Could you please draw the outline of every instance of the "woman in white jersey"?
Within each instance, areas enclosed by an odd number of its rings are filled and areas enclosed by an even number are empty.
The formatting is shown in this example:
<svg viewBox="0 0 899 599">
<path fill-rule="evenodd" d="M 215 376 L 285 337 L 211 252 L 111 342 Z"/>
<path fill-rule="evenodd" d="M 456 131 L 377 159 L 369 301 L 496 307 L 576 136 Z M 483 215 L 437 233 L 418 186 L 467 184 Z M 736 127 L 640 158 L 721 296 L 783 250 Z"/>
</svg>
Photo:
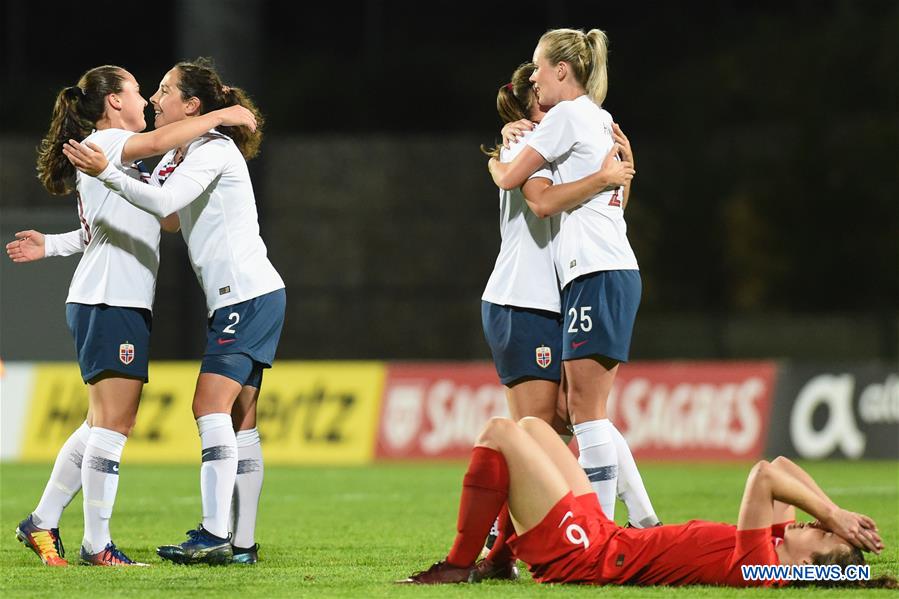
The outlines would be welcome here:
<svg viewBox="0 0 899 599">
<path fill-rule="evenodd" d="M 258 548 L 253 539 L 257 504 L 262 482 L 262 455 L 254 418 L 263 369 L 271 367 L 282 328 L 286 301 L 283 281 L 266 256 L 267 250 L 260 236 L 255 199 L 245 160 L 257 155 L 262 135 L 234 127 L 210 131 L 163 157 L 156 174 L 162 186 L 132 186 L 129 178 L 102 154 L 80 144 L 70 144 L 65 153 L 79 169 L 92 174 L 132 204 L 161 219 L 177 212 L 192 264 L 205 293 L 209 315 L 206 346 L 193 403 L 202 445 L 201 486 L 203 521 L 195 530 L 189 531 L 187 542 L 159 547 L 158 554 L 165 559 L 185 564 L 198 563 L 256 562 Z M 209 61 L 202 59 L 178 64 L 167 73 L 152 99 L 158 126 L 178 121 L 190 121 L 211 110 L 238 103 L 258 112 L 240 89 L 225 86 Z M 233 539 L 229 533 L 229 515 L 236 483 L 237 512 Z"/>
<path fill-rule="evenodd" d="M 36 231 L 23 231 L 6 248 L 14 262 L 26 262 L 49 256 L 84 252 L 72 280 L 67 300 L 67 320 L 74 337 L 82 378 L 88 386 L 89 406 L 87 421 L 63 444 L 38 507 L 17 527 L 17 536 L 48 565 L 67 565 L 58 529 L 59 516 L 75 494 L 83 487 L 85 528 L 81 552 L 82 562 L 92 565 L 130 565 L 134 563 L 110 539 L 109 524 L 118 484 L 119 462 L 126 439 L 134 424 L 142 387 L 146 381 L 152 306 L 159 258 L 160 220 L 131 206 L 94 179 L 76 173 L 61 150 L 67 140 L 86 138 L 137 182 L 143 179 L 138 158 L 157 154 L 231 118 L 228 122 L 252 124 L 252 114 L 242 109 L 223 111 L 209 115 L 205 123 L 186 123 L 145 134 L 135 133 L 146 128 L 143 113 L 146 103 L 132 74 L 117 66 L 102 66 L 87 71 L 75 86 L 64 88 L 57 96 L 50 128 L 40 147 L 37 172 L 46 189 L 55 195 L 76 192 L 81 229 L 62 235 L 43 235 Z"/>
<path fill-rule="evenodd" d="M 599 170 L 577 181 L 553 185 L 553 174 L 548 164 L 532 173 L 521 189 L 500 192 L 500 225 L 502 240 L 499 256 L 482 299 L 483 327 L 501 380 L 506 387 L 510 413 L 514 420 L 531 415 L 547 422 L 567 439 L 567 409 L 559 406 L 560 360 L 562 337 L 559 291 L 553 260 L 553 248 L 558 232 L 558 215 L 542 218 L 536 214 L 545 204 L 583 202 L 605 188 L 629 184 L 634 171 L 627 161 L 617 161 L 618 146 L 608 152 Z M 510 82 L 498 89 L 497 108 L 504 123 L 504 141 L 511 123 L 526 129 L 508 149 L 495 149 L 490 155 L 508 163 L 523 149 L 534 123 L 539 123 L 546 115 L 535 96 L 529 79 L 535 69 L 534 63 L 525 63 L 515 70 Z M 516 577 L 515 559 L 505 543 L 512 531 L 508 510 L 504 508 L 489 541 L 490 553 L 473 568 L 473 580 Z M 637 468 L 627 464 L 618 482 L 618 494 L 628 506 L 629 516 L 637 527 L 648 523 L 646 516 L 653 511 Z M 623 439 L 619 433 L 614 441 L 624 446 L 622 458 L 634 463 Z M 453 556 L 464 563 L 472 556 L 461 556 Z M 622 134 L 615 139 L 626 141 Z"/>
<path fill-rule="evenodd" d="M 540 202 L 539 214 L 562 213 L 555 265 L 562 288 L 563 326 L 563 358 L 567 391 L 568 408 L 580 452 L 580 461 L 599 497 L 604 513 L 613 519 L 621 448 L 627 446 L 607 418 L 606 405 L 619 363 L 627 360 L 632 332 L 642 290 L 637 262 L 626 236 L 623 208 L 625 187 L 615 186 L 597 191 L 587 202 Z M 616 147 L 611 115 L 600 107 L 607 90 L 607 38 L 603 32 L 560 29 L 547 32 L 541 38 L 533 55 L 537 68 L 531 77 L 540 103 L 550 108 L 547 116 L 526 142 L 527 147 L 509 164 L 491 160 L 489 167 L 496 183 L 503 189 L 518 187 L 547 161 L 561 183 L 578 180 L 593 172 Z M 645 514 L 645 525 L 657 520 L 654 513 Z"/>
</svg>

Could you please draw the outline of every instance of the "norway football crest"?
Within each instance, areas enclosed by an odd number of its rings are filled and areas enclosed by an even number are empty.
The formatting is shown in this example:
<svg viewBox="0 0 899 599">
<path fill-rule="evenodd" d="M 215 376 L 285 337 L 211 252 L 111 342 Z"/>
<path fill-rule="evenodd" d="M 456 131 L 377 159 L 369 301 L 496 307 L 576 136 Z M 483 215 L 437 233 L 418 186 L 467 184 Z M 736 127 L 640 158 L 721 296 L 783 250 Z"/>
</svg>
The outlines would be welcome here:
<svg viewBox="0 0 899 599">
<path fill-rule="evenodd" d="M 134 345 L 129 343 L 120 344 L 119 351 L 119 358 L 121 362 L 125 365 L 130 365 L 133 361 L 135 356 L 135 352 Z"/>
<path fill-rule="evenodd" d="M 542 346 L 536 348 L 536 362 L 540 367 L 545 369 L 550 365 L 552 360 L 551 351 L 550 347 Z"/>
</svg>

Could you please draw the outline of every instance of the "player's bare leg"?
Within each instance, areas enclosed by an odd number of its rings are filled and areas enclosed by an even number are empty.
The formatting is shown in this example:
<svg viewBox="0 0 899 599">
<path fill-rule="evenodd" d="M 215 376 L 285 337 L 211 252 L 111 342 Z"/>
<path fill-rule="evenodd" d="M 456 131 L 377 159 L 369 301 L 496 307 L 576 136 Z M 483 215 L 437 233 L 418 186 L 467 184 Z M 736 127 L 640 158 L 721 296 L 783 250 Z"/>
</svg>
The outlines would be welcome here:
<svg viewBox="0 0 899 599">
<path fill-rule="evenodd" d="M 188 539 L 180 544 L 159 546 L 156 553 L 164 559 L 178 563 L 189 564 L 201 563 L 226 564 L 231 562 L 233 555 L 229 525 L 231 505 L 237 474 L 237 442 L 232 420 L 232 408 L 243 386 L 232 378 L 212 372 L 201 372 L 198 377 L 193 403 L 193 410 L 201 440 L 202 458 L 200 473 L 201 499 L 203 514 L 202 523 L 195 529 L 188 532 Z"/>
<path fill-rule="evenodd" d="M 508 502 L 510 514 L 516 531 L 521 534 L 540 523 L 546 515 L 570 490 L 563 477 L 537 443 L 513 421 L 495 417 L 488 422 L 477 441 L 464 480 L 457 527 L 458 533 L 446 560 L 436 563 L 428 570 L 417 573 L 404 581 L 423 584 L 465 582 L 494 519 L 504 503 Z"/>
<path fill-rule="evenodd" d="M 507 403 L 512 420 L 516 422 L 525 417 L 534 417 L 549 423 L 560 422 L 557 412 L 560 392 L 559 382 L 541 379 L 523 379 L 506 387 Z M 510 550 L 506 545 L 506 541 L 514 531 L 507 507 L 504 507 L 491 530 L 482 553 L 484 559 L 478 562 L 472 576 L 472 581 L 477 582 L 489 579 L 500 579 L 513 580 L 518 578 L 517 561 Z"/>
<path fill-rule="evenodd" d="M 532 437 L 551 461 L 555 469 L 561 474 L 574 496 L 578 496 L 594 492 L 583 470 L 569 448 L 554 430 L 544 422 L 533 418 L 525 418 L 519 422 L 519 427 Z"/>
<path fill-rule="evenodd" d="M 505 389 L 511 420 L 516 421 L 528 416 L 539 418 L 551 424 L 555 417 L 557 400 L 559 391 L 559 384 L 553 381 L 538 379 L 527 379 L 513 384 Z"/>
<path fill-rule="evenodd" d="M 616 447 L 613 442 L 606 410 L 608 398 L 618 369 L 618 362 L 602 356 L 592 356 L 585 358 L 564 361 L 564 366 L 568 389 L 568 407 L 580 453 L 579 462 L 585 471 L 599 499 L 603 511 L 610 520 L 614 520 L 618 473 L 618 459 Z"/>
<path fill-rule="evenodd" d="M 112 541 L 109 526 L 119 480 L 119 465 L 126 440 L 134 426 L 143 385 L 143 379 L 127 377 L 118 373 L 104 372 L 91 381 L 88 386 L 90 409 L 91 427 L 82 462 L 82 484 L 84 504 L 84 538 L 81 550 L 81 562 L 92 565 L 137 565 L 118 549 Z"/>
<path fill-rule="evenodd" d="M 638 527 L 656 526 L 660 523 L 653 508 L 627 442 L 607 416 L 607 403 L 618 369 L 618 362 L 602 356 L 592 357 L 564 362 L 568 388 L 568 406 L 577 438 L 581 456 L 579 460 L 600 500 L 604 512 L 610 519 L 614 519 L 615 497 L 621 498 L 627 506 L 630 525 Z"/>
<path fill-rule="evenodd" d="M 16 531 L 18 540 L 34 551 L 44 564 L 51 566 L 63 566 L 68 565 L 59 529 L 59 521 L 64 510 L 81 488 L 82 461 L 90 433 L 91 416 L 89 411 L 86 419 L 67 439 L 57 454 L 52 471 L 39 501 L 32 513 L 18 524 Z"/>
<path fill-rule="evenodd" d="M 203 513 L 202 529 L 218 538 L 228 539 L 228 519 L 237 470 L 237 456 L 236 439 L 231 416 L 232 408 L 242 389 L 242 385 L 231 378 L 215 373 L 201 372 L 198 377 L 193 403 L 193 410 L 201 437 L 202 453 L 201 476 L 201 490 Z"/>
</svg>

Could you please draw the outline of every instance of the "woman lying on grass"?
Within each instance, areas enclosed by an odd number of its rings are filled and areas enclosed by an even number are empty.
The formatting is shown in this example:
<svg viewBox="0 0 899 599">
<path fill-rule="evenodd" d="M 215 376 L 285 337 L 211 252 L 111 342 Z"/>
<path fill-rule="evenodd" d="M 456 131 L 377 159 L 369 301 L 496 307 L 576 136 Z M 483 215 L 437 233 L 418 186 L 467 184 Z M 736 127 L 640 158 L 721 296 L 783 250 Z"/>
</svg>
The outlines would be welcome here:
<svg viewBox="0 0 899 599">
<path fill-rule="evenodd" d="M 622 528 L 604 516 L 583 469 L 555 432 L 540 419 L 524 418 L 519 422 L 498 418 L 489 421 L 476 443 L 463 483 L 456 539 L 446 559 L 400 582 L 425 584 L 474 582 L 488 578 L 514 578 L 514 573 L 494 567 L 492 554 L 475 564 L 494 519 L 511 518 L 515 532 L 506 542 L 517 558 L 527 563 L 535 581 L 546 583 L 580 583 L 602 585 L 686 585 L 767 586 L 789 584 L 802 568 L 757 569 L 750 566 L 837 566 L 836 570 L 807 568 L 806 575 L 833 577 L 833 572 L 851 574 L 866 570 L 846 567 L 864 565 L 862 550 L 879 553 L 884 546 L 873 519 L 838 507 L 802 468 L 785 458 L 757 462 L 748 476 L 736 526 L 699 520 L 644 529 Z M 836 581 L 840 584 L 896 587 L 896 578 L 885 577 L 869 581 Z M 796 506 L 816 519 L 814 524 L 795 523 Z M 816 583 L 831 585 L 834 581 L 821 579 Z"/>
</svg>

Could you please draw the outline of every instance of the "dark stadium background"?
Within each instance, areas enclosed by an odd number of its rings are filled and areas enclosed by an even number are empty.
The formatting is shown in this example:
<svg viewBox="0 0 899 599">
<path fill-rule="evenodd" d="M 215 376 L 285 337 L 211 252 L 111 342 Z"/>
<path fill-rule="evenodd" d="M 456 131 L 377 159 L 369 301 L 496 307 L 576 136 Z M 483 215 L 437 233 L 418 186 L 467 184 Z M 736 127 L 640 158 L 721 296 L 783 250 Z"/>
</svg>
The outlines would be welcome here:
<svg viewBox="0 0 899 599">
<path fill-rule="evenodd" d="M 6 0 L 0 9 L 0 229 L 5 243 L 22 227 L 62 233 L 77 226 L 74 201 L 46 195 L 34 177 L 34 149 L 45 131 L 55 93 L 93 65 L 115 63 L 132 70 L 148 98 L 167 69 L 179 59 L 212 56 L 229 83 L 247 88 L 268 117 L 262 156 L 251 163 L 263 234 L 272 260 L 287 282 L 289 305 L 280 357 L 303 359 L 485 359 L 489 355 L 480 330 L 479 298 L 498 249 L 497 196 L 477 146 L 495 141 L 500 125 L 494 107 L 495 92 L 519 62 L 529 59 L 539 34 L 551 27 L 603 28 L 610 37 L 610 90 L 606 105 L 632 140 L 638 172 L 628 213 L 629 235 L 641 264 L 644 292 L 632 357 L 709 359 L 768 357 L 836 361 L 899 358 L 899 5 L 894 0 L 758 2 L 466 2 L 358 1 L 311 3 L 240 0 L 64 3 Z M 4 359 L 72 359 L 62 304 L 76 258 L 15 266 L 4 259 L 0 268 L 0 356 Z M 164 239 L 154 322 L 154 359 L 195 359 L 203 352 L 205 309 L 179 235 Z"/>
</svg>

